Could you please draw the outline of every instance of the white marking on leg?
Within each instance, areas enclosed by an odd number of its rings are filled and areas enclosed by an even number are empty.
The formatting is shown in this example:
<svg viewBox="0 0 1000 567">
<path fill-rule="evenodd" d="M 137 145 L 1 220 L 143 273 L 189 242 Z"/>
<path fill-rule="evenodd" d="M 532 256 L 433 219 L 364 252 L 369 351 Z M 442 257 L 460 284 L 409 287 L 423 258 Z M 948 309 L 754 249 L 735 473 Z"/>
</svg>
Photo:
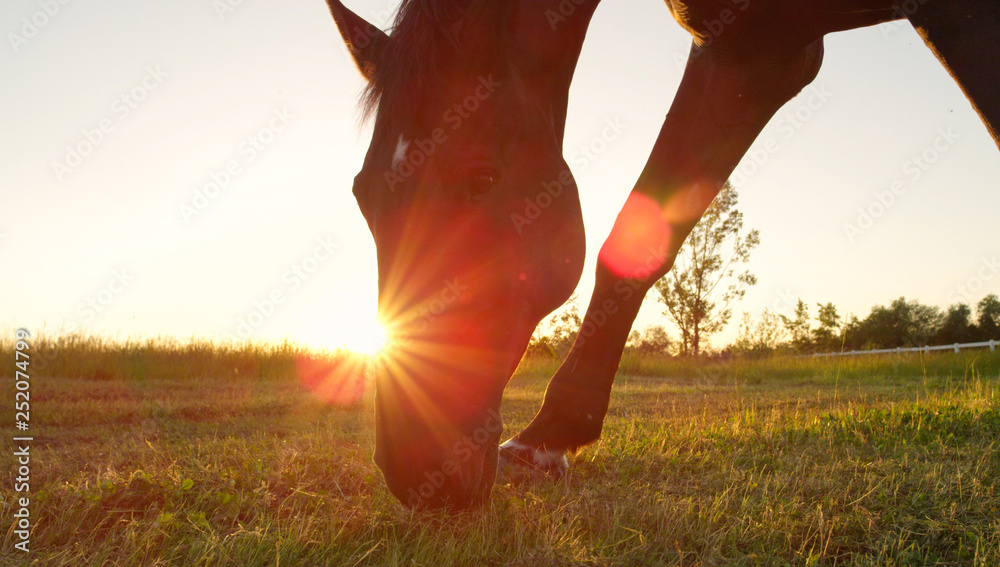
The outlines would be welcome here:
<svg viewBox="0 0 1000 567">
<path fill-rule="evenodd" d="M 530 447 L 526 445 L 520 443 L 516 441 L 512 438 L 500 445 L 500 449 L 508 449 L 514 451 L 529 449 Z"/>
<path fill-rule="evenodd" d="M 536 449 L 533 458 L 535 465 L 542 469 L 557 469 L 564 471 L 568 469 L 569 463 L 564 451 L 552 451 Z"/>
<path fill-rule="evenodd" d="M 392 159 L 392 168 L 395 173 L 407 158 L 406 153 L 410 142 L 405 139 L 401 133 L 400 135 Z"/>
<path fill-rule="evenodd" d="M 520 443 L 511 438 L 500 446 L 501 449 L 507 449 L 516 452 L 530 452 L 532 455 L 532 460 L 535 466 L 541 469 L 550 469 L 555 468 L 564 471 L 569 468 L 569 463 L 564 451 L 560 450 L 545 450 Z"/>
</svg>

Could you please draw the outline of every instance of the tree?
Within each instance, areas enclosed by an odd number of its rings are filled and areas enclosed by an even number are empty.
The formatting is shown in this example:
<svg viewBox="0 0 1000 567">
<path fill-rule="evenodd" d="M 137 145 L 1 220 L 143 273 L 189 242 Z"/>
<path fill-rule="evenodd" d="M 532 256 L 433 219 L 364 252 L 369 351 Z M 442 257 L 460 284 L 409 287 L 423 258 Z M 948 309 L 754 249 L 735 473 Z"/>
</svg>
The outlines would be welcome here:
<svg viewBox="0 0 1000 567">
<path fill-rule="evenodd" d="M 971 322 L 972 313 L 970 307 L 964 303 L 950 306 L 932 340 L 933 343 L 938 345 L 971 342 L 976 338 L 977 330 Z"/>
<path fill-rule="evenodd" d="M 751 251 L 759 244 L 759 232 L 753 229 L 743 236 L 743 214 L 736 209 L 737 193 L 727 182 L 682 245 L 672 270 L 655 284 L 659 299 L 666 307 L 664 314 L 681 330 L 680 354 L 698 356 L 704 338 L 721 330 L 732 316 L 731 305 L 743 297 L 747 287 L 756 284 L 756 277 L 748 271 L 737 272 L 740 265 L 748 262 Z"/>
<path fill-rule="evenodd" d="M 867 318 L 862 321 L 853 320 L 845 327 L 846 341 L 851 349 L 868 348 L 916 347 L 928 345 L 940 326 L 942 318 L 939 308 L 923 305 L 916 301 L 908 301 L 901 296 L 888 307 L 875 306 Z"/>
<path fill-rule="evenodd" d="M 808 308 L 807 304 L 800 299 L 798 299 L 795 311 L 795 318 L 791 319 L 783 315 L 780 316 L 782 322 L 791 337 L 791 342 L 796 351 L 800 353 L 808 352 L 812 346 Z"/>
<path fill-rule="evenodd" d="M 932 338 L 941 324 L 943 318 L 939 307 L 923 305 L 914 300 L 908 304 L 910 317 L 910 324 L 907 330 L 909 343 L 903 346 L 925 346 L 931 343 Z"/>
<path fill-rule="evenodd" d="M 978 319 L 977 320 L 977 329 L 980 340 L 1000 340 L 1000 298 L 995 294 L 990 294 L 982 299 L 977 306 Z"/>
<path fill-rule="evenodd" d="M 642 333 L 634 330 L 630 336 L 629 347 L 642 355 L 668 355 L 670 349 L 671 341 L 666 330 L 661 326 L 649 326 L 644 329 Z"/>
<path fill-rule="evenodd" d="M 852 314 L 847 314 L 843 328 L 843 345 L 846 350 L 859 350 L 864 348 L 867 343 L 866 330 L 862 321 L 856 316 Z"/>
<path fill-rule="evenodd" d="M 527 354 L 534 356 L 544 356 L 556 358 L 563 358 L 569 351 L 582 322 L 579 312 L 578 299 L 575 293 L 564 305 L 555 311 L 537 327 L 530 340 L 527 349 Z"/>
<path fill-rule="evenodd" d="M 738 335 L 736 340 L 732 347 L 733 352 L 740 355 L 757 356 L 765 356 L 773 353 L 784 340 L 786 332 L 781 323 L 781 318 L 765 307 L 759 321 L 755 325 L 749 313 L 744 312 Z"/>
<path fill-rule="evenodd" d="M 817 316 L 820 326 L 813 330 L 813 341 L 818 351 L 834 351 L 840 349 L 842 346 L 840 331 L 840 317 L 833 302 L 825 304 L 817 304 L 819 311 Z"/>
</svg>

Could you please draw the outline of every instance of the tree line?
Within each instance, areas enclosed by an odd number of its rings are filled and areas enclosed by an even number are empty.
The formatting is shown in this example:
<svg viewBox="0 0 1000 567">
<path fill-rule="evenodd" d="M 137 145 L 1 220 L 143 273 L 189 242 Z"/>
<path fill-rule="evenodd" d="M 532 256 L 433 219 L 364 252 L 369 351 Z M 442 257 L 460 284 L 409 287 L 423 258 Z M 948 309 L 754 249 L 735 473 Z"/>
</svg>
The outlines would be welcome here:
<svg viewBox="0 0 1000 567">
<path fill-rule="evenodd" d="M 708 337 L 722 330 L 731 319 L 733 306 L 758 279 L 746 269 L 751 252 L 761 243 L 758 230 L 743 231 L 743 215 L 736 207 L 738 199 L 737 191 L 727 182 L 689 234 L 678 253 L 672 271 L 655 283 L 649 294 L 664 306 L 663 316 L 677 331 L 677 341 L 673 340 L 661 324 L 631 333 L 626 348 L 642 354 L 670 354 L 680 356 L 699 356 Z M 969 305 L 962 303 L 953 305 L 944 310 L 901 297 L 887 306 L 876 306 L 864 320 L 853 316 L 843 319 L 833 303 L 818 304 L 815 318 L 811 317 L 809 305 L 799 299 L 792 314 L 778 314 L 766 309 L 756 321 L 744 312 L 736 340 L 721 351 L 735 355 L 754 356 L 785 352 L 801 354 L 838 351 L 930 346 L 1000 339 L 1000 301 L 994 293 L 983 298 L 976 306 L 975 314 Z M 529 345 L 529 354 L 564 356 L 571 346 L 581 323 L 576 297 L 539 327 Z"/>
<path fill-rule="evenodd" d="M 748 313 L 744 313 L 736 339 L 720 350 L 718 354 L 754 357 L 778 354 L 806 354 L 845 351 L 917 347 L 1000 340 L 1000 297 L 992 293 L 979 300 L 974 309 L 965 303 L 954 304 L 944 310 L 901 297 L 886 306 L 876 305 L 864 319 L 853 316 L 842 317 L 833 303 L 817 304 L 814 316 L 808 304 L 799 298 L 792 314 L 778 314 L 766 308 L 756 320 Z M 528 351 L 531 356 L 563 357 L 571 347 L 581 321 L 575 296 L 565 308 L 555 313 L 543 324 L 532 338 Z M 693 352 L 684 348 L 683 339 L 674 340 L 663 325 L 653 325 L 641 330 L 632 330 L 625 350 L 644 355 L 693 356 Z"/>
<path fill-rule="evenodd" d="M 853 316 L 842 319 L 833 303 L 815 304 L 818 309 L 815 318 L 810 316 L 809 306 L 799 298 L 792 315 L 776 314 L 766 309 L 756 321 L 745 313 L 736 341 L 726 349 L 741 355 L 764 355 L 782 352 L 801 354 L 844 351 L 917 347 L 1000 340 L 1000 298 L 995 294 L 989 294 L 976 304 L 975 314 L 970 306 L 964 303 L 954 304 L 945 310 L 901 297 L 886 306 L 876 305 L 864 319 Z"/>
</svg>

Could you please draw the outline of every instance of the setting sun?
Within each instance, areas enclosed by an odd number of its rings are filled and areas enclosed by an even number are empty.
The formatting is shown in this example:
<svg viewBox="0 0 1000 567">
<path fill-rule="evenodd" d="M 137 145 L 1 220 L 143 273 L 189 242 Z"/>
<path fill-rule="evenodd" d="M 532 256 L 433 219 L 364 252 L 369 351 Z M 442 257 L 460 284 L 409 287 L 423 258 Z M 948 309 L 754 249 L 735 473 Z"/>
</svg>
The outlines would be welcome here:
<svg viewBox="0 0 1000 567">
<path fill-rule="evenodd" d="M 370 355 L 375 355 L 385 347 L 388 339 L 387 333 L 383 325 L 377 320 L 372 319 L 364 322 L 358 322 L 345 337 L 343 343 L 344 347 L 356 353 Z"/>
<path fill-rule="evenodd" d="M 303 343 L 319 349 L 334 349 L 343 348 L 356 353 L 369 356 L 377 354 L 384 348 L 388 340 L 385 328 L 375 317 L 373 313 L 366 310 L 362 313 L 356 313 L 352 310 L 349 314 L 341 313 L 337 316 L 325 316 L 309 325 L 299 335 L 298 340 Z"/>
</svg>

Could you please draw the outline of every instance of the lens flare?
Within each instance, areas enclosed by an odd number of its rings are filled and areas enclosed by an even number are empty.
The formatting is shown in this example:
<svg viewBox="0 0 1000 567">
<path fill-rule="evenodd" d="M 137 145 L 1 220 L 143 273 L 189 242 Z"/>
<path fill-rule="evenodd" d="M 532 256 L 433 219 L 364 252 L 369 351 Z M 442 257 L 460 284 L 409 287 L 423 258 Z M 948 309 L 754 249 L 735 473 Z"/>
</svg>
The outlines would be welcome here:
<svg viewBox="0 0 1000 567">
<path fill-rule="evenodd" d="M 642 194 L 633 192 L 627 200 L 617 218 L 611 233 L 599 253 L 599 260 L 618 277 L 643 279 L 660 268 L 665 262 L 671 239 L 671 227 L 665 219 L 660 205 L 652 198 Z"/>
<path fill-rule="evenodd" d="M 681 187 L 674 191 L 662 205 L 653 198 L 639 192 L 632 192 L 617 217 L 611 233 L 599 253 L 599 261 L 619 277 L 643 280 L 661 269 L 680 243 L 671 242 L 673 237 L 685 235 L 698 221 L 718 193 L 719 187 L 708 182 L 700 182 Z"/>
<path fill-rule="evenodd" d="M 325 403 L 342 407 L 349 407 L 359 404 L 370 388 L 369 370 L 370 358 L 345 352 L 340 352 L 330 357 L 302 356 L 296 362 L 296 372 L 300 383 L 314 396 Z"/>
<path fill-rule="evenodd" d="M 347 334 L 325 340 L 319 349 L 330 354 L 303 355 L 296 361 L 296 370 L 299 381 L 312 395 L 327 404 L 345 407 L 358 405 L 372 388 L 374 368 L 382 354 L 389 345 L 388 335 L 384 326 L 371 318 L 369 323 L 356 322 Z"/>
<path fill-rule="evenodd" d="M 376 356 L 387 346 L 388 338 L 388 334 L 384 325 L 380 322 L 376 320 L 371 320 L 367 323 L 358 323 L 352 330 L 344 342 L 344 347 L 349 350 L 356 353 L 369 356 Z"/>
</svg>

